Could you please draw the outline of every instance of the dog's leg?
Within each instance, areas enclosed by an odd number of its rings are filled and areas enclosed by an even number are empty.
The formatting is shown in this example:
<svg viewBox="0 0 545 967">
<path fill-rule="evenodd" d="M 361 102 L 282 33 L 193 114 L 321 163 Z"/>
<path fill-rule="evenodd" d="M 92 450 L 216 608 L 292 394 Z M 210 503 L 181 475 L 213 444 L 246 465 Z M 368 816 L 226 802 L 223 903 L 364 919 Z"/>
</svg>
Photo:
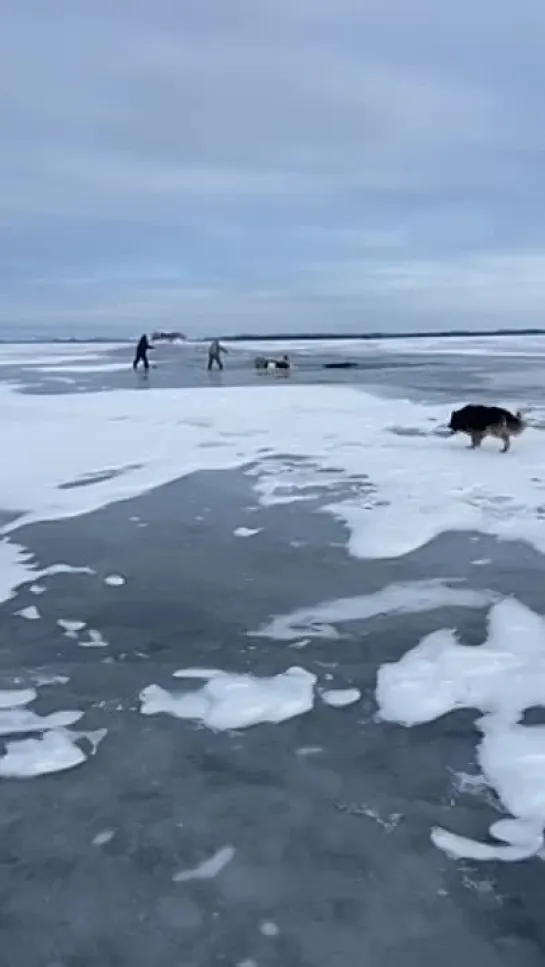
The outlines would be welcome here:
<svg viewBox="0 0 545 967">
<path fill-rule="evenodd" d="M 479 448 L 485 435 L 479 432 L 474 432 L 470 434 L 471 438 L 471 442 L 470 449 L 474 449 Z"/>
<path fill-rule="evenodd" d="M 511 443 L 509 434 L 507 432 L 503 434 L 502 434 L 501 438 L 503 441 L 503 446 L 501 452 L 504 453 L 508 452 L 510 448 Z"/>
</svg>

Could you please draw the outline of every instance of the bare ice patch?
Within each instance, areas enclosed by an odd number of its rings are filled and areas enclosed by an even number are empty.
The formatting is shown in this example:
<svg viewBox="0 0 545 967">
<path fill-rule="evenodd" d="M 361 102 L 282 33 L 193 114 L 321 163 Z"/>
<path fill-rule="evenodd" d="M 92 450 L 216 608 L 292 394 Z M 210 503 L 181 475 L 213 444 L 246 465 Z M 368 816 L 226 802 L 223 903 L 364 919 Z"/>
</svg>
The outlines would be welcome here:
<svg viewBox="0 0 545 967">
<path fill-rule="evenodd" d="M 309 608 L 299 609 L 291 614 L 275 617 L 260 630 L 248 634 L 252 637 L 265 637 L 277 640 L 294 640 L 303 635 L 322 638 L 338 638 L 338 633 L 333 624 L 368 619 L 387 614 L 416 614 L 444 607 L 456 606 L 474 608 L 482 608 L 496 600 L 497 596 L 491 592 L 456 585 L 456 580 L 432 579 L 388 585 L 375 593 L 321 603 Z"/>
<path fill-rule="evenodd" d="M 439 828 L 432 830 L 433 843 L 451 855 L 476 860 L 521 860 L 537 854 L 543 846 L 543 830 L 545 826 L 545 726 L 527 726 L 520 723 L 528 708 L 545 706 L 545 620 L 514 599 L 504 599 L 490 610 L 487 642 L 477 648 L 459 644 L 454 630 L 444 629 L 434 632 L 397 662 L 385 664 L 379 669 L 376 694 L 381 719 L 410 727 L 434 720 L 457 708 L 477 708 L 484 714 L 475 724 L 482 735 L 477 751 L 477 762 L 487 782 L 496 792 L 504 808 L 512 817 L 491 824 L 490 835 L 497 842 L 481 843 Z"/>
<path fill-rule="evenodd" d="M 203 880 L 215 878 L 231 861 L 234 857 L 235 853 L 235 847 L 228 845 L 217 850 L 213 855 L 196 866 L 190 869 L 180 871 L 173 876 L 173 882 L 178 883 L 187 882 L 193 880 Z"/>
<path fill-rule="evenodd" d="M 180 693 L 171 693 L 156 685 L 150 685 L 140 693 L 141 713 L 147 715 L 166 713 L 178 718 L 199 721 L 214 730 L 242 729 L 264 722 L 277 724 L 312 709 L 314 702 L 314 688 L 316 676 L 299 667 L 293 667 L 276 676 L 259 678 L 251 675 L 232 674 L 215 670 L 211 671 L 205 685 L 196 691 Z"/>
</svg>

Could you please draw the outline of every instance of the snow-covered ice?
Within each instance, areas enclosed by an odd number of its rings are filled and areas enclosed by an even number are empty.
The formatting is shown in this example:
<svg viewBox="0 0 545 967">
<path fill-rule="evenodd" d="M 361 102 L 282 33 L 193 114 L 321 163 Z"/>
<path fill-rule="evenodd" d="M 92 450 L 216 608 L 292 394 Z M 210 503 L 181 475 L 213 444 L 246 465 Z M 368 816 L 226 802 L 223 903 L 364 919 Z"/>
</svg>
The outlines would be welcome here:
<svg viewBox="0 0 545 967">
<path fill-rule="evenodd" d="M 113 574 L 108 576 L 104 579 L 104 583 L 109 586 L 116 587 L 122 586 L 127 582 L 123 576 L 117 574 Z"/>
<path fill-rule="evenodd" d="M 545 726 L 528 726 L 520 723 L 526 709 L 545 705 L 545 620 L 513 598 L 507 598 L 492 606 L 487 641 L 477 648 L 459 644 L 454 630 L 442 629 L 431 633 L 397 662 L 384 664 L 378 672 L 376 695 L 381 719 L 410 727 L 434 720 L 457 708 L 476 708 L 484 714 L 475 724 L 482 736 L 477 749 L 477 760 L 485 778 L 513 819 L 501 820 L 490 827 L 491 836 L 507 845 L 479 843 L 439 828 L 432 831 L 433 842 L 450 854 L 471 859 L 521 860 L 535 854 L 542 848 L 545 823 Z"/>
<path fill-rule="evenodd" d="M 195 879 L 200 880 L 213 879 L 229 864 L 234 857 L 235 853 L 235 847 L 228 845 L 219 849 L 212 855 L 193 868 L 185 870 L 181 870 L 173 876 L 173 882 L 178 883 L 188 882 Z"/>
<path fill-rule="evenodd" d="M 458 606 L 468 608 L 481 608 L 495 601 L 498 596 L 487 590 L 474 590 L 454 580 L 429 579 L 389 585 L 374 593 L 320 603 L 312 607 L 300 609 L 287 615 L 276 616 L 260 630 L 247 633 L 252 637 L 264 637 L 287 641 L 299 638 L 302 634 L 313 637 L 336 639 L 339 635 L 333 624 L 359 620 L 368 619 L 387 614 L 414 614 L 444 607 Z"/>
<path fill-rule="evenodd" d="M 86 756 L 69 734 L 61 730 L 46 732 L 41 738 L 30 738 L 18 741 L 6 742 L 6 754 L 0 758 L 0 777 L 7 778 L 30 778 L 66 770 L 85 762 Z"/>
<path fill-rule="evenodd" d="M 359 701 L 361 697 L 361 692 L 356 688 L 348 688 L 344 689 L 332 689 L 321 691 L 321 697 L 324 702 L 329 705 L 336 708 L 342 708 L 355 703 Z"/>
<path fill-rule="evenodd" d="M 462 440 L 439 438 L 430 430 L 448 418 L 450 408 L 376 397 L 351 386 L 271 385 L 255 387 L 222 387 L 167 390 L 150 388 L 144 395 L 129 389 L 72 396 L 68 408 L 64 397 L 20 395 L 9 386 L 0 386 L 4 442 L 10 453 L 10 472 L 0 477 L 0 507 L 20 516 L 3 530 L 10 533 L 23 523 L 75 516 L 139 494 L 195 471 L 254 466 L 256 487 L 266 479 L 269 497 L 276 481 L 284 490 L 283 500 L 327 492 L 327 511 L 346 524 L 349 551 L 358 557 L 397 557 L 413 551 L 445 530 L 474 530 L 508 540 L 522 540 L 545 551 L 544 478 L 545 436 L 530 427 L 507 456 L 500 455 L 493 441 L 477 453 L 469 451 Z M 123 473 L 79 487 L 58 488 L 94 473 L 101 467 L 123 468 Z M 398 425 L 427 431 L 415 436 L 391 431 Z M 352 489 L 350 500 L 337 496 L 348 484 Z M 19 446 L 22 432 L 27 445 Z"/>
<path fill-rule="evenodd" d="M 259 528 L 249 528 L 244 526 L 240 526 L 233 531 L 235 537 L 245 538 L 253 536 L 260 532 L 263 529 Z"/>
<path fill-rule="evenodd" d="M 83 630 L 86 626 L 86 623 L 80 620 L 66 619 L 62 618 L 57 620 L 57 625 L 63 629 L 66 637 L 76 639 L 79 631 Z"/>
<path fill-rule="evenodd" d="M 213 670 L 208 673 L 206 684 L 197 690 L 172 693 L 154 684 L 145 687 L 140 696 L 142 714 L 149 715 L 164 713 L 183 719 L 199 721 L 214 730 L 225 730 L 245 728 L 266 722 L 277 724 L 312 709 L 314 702 L 314 687 L 317 676 L 299 667 L 291 667 L 286 672 L 270 677 L 257 677 L 250 675 L 234 674 Z M 187 677 L 180 671 L 176 677 L 205 678 L 204 670 L 197 676 L 193 669 Z"/>
<path fill-rule="evenodd" d="M 25 619 L 30 621 L 39 620 L 41 617 L 39 610 L 36 606 L 30 605 L 16 612 L 17 615 Z"/>
<path fill-rule="evenodd" d="M 37 691 L 33 689 L 8 689 L 0 691 L 0 736 L 6 737 L 4 752 L 0 757 L 0 779 L 29 778 L 65 770 L 85 762 L 87 756 L 78 744 L 78 739 L 87 738 L 95 749 L 102 736 L 94 743 L 93 734 L 67 730 L 82 718 L 84 713 L 76 710 L 57 711 L 42 717 L 26 707 L 37 698 Z"/>
</svg>

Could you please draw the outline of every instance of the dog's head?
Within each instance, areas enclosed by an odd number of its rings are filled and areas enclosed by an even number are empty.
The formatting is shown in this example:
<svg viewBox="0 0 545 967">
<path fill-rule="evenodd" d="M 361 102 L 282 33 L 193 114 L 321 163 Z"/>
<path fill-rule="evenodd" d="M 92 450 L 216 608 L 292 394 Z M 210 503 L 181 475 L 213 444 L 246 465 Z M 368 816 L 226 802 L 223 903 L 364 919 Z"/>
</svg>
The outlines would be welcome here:
<svg viewBox="0 0 545 967">
<path fill-rule="evenodd" d="M 451 434 L 459 433 L 463 428 L 463 421 L 459 410 L 454 410 L 451 414 L 450 420 L 447 426 Z"/>
</svg>

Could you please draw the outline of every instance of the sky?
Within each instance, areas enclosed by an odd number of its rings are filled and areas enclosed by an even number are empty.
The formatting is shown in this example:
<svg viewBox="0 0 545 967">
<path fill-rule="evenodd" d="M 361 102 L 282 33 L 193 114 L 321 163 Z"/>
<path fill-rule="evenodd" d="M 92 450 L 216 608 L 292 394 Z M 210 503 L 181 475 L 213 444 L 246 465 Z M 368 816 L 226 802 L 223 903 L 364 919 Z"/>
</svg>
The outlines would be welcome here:
<svg viewBox="0 0 545 967">
<path fill-rule="evenodd" d="M 2 11 L 0 111 L 0 330 L 81 335 L 135 333 L 160 327 L 197 335 L 279 331 L 354 332 L 545 326 L 545 2 L 534 0 L 242 0 L 10 0 Z"/>
</svg>

